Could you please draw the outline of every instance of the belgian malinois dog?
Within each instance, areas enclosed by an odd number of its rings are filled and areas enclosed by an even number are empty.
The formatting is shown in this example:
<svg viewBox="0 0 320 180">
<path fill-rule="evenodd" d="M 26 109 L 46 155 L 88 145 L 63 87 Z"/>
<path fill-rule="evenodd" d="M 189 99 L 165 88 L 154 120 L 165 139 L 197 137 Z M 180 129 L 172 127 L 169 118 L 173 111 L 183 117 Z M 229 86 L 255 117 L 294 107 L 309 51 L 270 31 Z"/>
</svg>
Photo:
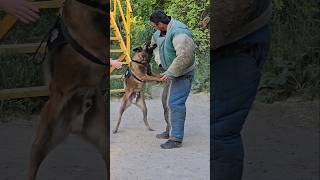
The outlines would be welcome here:
<svg viewBox="0 0 320 180">
<path fill-rule="evenodd" d="M 49 99 L 44 106 L 40 114 L 40 119 L 31 151 L 31 157 L 29 167 L 29 180 L 35 180 L 37 172 L 42 162 L 51 151 L 71 133 L 81 136 L 99 150 L 106 164 L 107 174 L 105 179 L 109 179 L 109 122 L 107 118 L 108 111 L 106 107 L 105 99 L 101 93 L 100 86 L 101 80 L 109 66 L 109 32 L 107 22 L 109 15 L 109 0 L 66 0 L 62 8 L 61 15 L 56 24 L 56 26 L 51 32 L 48 40 L 49 54 L 49 62 L 50 76 L 51 80 L 49 86 Z"/>
<path fill-rule="evenodd" d="M 124 112 L 131 104 L 135 104 L 139 108 L 140 108 L 143 113 L 143 118 L 145 125 L 148 129 L 148 130 L 153 131 L 149 124 L 147 120 L 147 109 L 145 101 L 144 91 L 143 90 L 145 82 L 155 81 L 162 82 L 160 75 L 154 75 L 151 73 L 150 62 L 152 55 L 153 49 L 155 49 L 156 45 L 150 47 L 150 43 L 145 43 L 140 47 L 134 49 L 134 54 L 125 75 L 124 83 L 125 87 L 125 92 L 121 100 L 118 120 L 115 128 L 112 133 L 117 133 L 120 125 L 122 116 Z M 166 100 L 165 103 L 166 105 Z"/>
</svg>

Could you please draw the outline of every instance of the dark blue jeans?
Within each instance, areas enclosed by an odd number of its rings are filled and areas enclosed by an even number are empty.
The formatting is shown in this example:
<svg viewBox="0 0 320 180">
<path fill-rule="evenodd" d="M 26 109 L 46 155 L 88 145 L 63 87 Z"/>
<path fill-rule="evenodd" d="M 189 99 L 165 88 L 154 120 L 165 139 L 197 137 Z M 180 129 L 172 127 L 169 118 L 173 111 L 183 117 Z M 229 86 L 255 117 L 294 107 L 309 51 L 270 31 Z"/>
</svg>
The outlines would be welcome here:
<svg viewBox="0 0 320 180">
<path fill-rule="evenodd" d="M 241 137 L 241 131 L 245 121 L 256 95 L 261 75 L 261 68 L 266 59 L 267 53 L 269 48 L 271 31 L 269 25 L 267 25 L 256 32 L 230 45 L 221 48 L 212 52 L 211 71 L 211 90 L 210 107 L 211 115 L 210 127 L 211 173 L 211 179 L 216 180 L 241 180 L 243 168 L 244 150 Z"/>
</svg>

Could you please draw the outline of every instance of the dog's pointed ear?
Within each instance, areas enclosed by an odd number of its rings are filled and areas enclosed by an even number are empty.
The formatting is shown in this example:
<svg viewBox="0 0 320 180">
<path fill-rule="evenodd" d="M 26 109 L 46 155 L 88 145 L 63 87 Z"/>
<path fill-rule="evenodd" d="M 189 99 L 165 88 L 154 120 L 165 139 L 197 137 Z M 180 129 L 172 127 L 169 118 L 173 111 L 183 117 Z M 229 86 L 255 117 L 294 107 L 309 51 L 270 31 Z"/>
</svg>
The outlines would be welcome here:
<svg viewBox="0 0 320 180">
<path fill-rule="evenodd" d="M 142 48 L 140 47 L 136 47 L 138 48 L 134 48 L 133 51 L 136 52 L 141 52 L 142 50 Z"/>
<path fill-rule="evenodd" d="M 144 42 L 141 47 L 142 47 L 142 50 L 149 51 L 150 43 L 151 42 Z"/>
<path fill-rule="evenodd" d="M 157 44 L 153 44 L 150 48 L 149 46 L 149 49 L 147 50 L 152 51 L 157 47 Z"/>
</svg>

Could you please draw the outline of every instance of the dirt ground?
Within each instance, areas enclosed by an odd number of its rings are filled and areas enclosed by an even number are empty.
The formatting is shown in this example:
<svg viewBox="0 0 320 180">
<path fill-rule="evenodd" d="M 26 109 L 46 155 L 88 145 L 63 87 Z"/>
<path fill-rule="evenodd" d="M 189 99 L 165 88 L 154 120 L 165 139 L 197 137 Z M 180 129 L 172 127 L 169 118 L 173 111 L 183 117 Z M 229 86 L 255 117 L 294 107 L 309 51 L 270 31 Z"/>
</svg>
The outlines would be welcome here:
<svg viewBox="0 0 320 180">
<path fill-rule="evenodd" d="M 276 102 L 272 104 L 255 103 L 244 128 L 243 135 L 246 153 L 244 176 L 243 180 L 319 180 L 319 163 L 320 159 L 319 148 L 320 143 L 319 134 L 320 131 L 319 126 L 320 120 L 319 116 L 320 112 L 319 105 L 319 101 L 307 102 L 299 98 L 291 98 L 283 102 Z"/>
<path fill-rule="evenodd" d="M 156 131 L 148 131 L 144 126 L 141 113 L 138 108 L 132 106 L 125 113 L 118 134 L 110 134 L 111 140 L 111 180 L 165 180 L 169 179 L 186 180 L 209 180 L 209 94 L 193 94 L 188 100 L 187 106 L 188 110 L 186 123 L 185 140 L 182 149 L 162 150 L 158 145 L 165 141 L 156 139 L 155 135 L 164 129 L 164 125 L 160 99 L 156 98 L 147 100 L 147 104 L 149 112 L 149 122 Z M 246 152 L 244 175 L 244 180 L 317 180 L 319 176 L 319 103 L 303 101 L 297 98 L 293 98 L 288 100 L 271 104 L 255 103 L 244 128 L 243 134 Z M 53 151 L 43 163 L 38 174 L 38 180 L 105 180 L 105 171 L 103 162 L 96 150 L 76 136 L 71 136 Z M 27 165 L 31 143 L 33 138 L 34 126 L 38 116 L 33 116 L 26 118 L 13 116 L 0 119 L 0 180 L 17 180 L 26 179 Z M 112 99 L 111 104 L 111 128 L 115 126 L 119 105 L 119 99 Z"/>
<path fill-rule="evenodd" d="M 116 180 L 204 180 L 209 179 L 210 175 L 209 170 L 209 159 L 210 155 L 209 140 L 209 95 L 198 94 L 190 96 L 187 102 L 187 115 L 185 127 L 185 134 L 183 147 L 178 149 L 162 150 L 159 145 L 166 141 L 155 138 L 156 134 L 162 132 L 165 128 L 161 100 L 157 98 L 153 99 L 147 101 L 148 113 L 148 119 L 151 126 L 155 131 L 148 131 L 144 125 L 141 111 L 133 105 L 124 113 L 122 122 L 118 134 L 111 134 L 111 179 Z M 114 100 L 111 104 L 111 127 L 114 127 L 118 116 L 119 100 Z"/>
</svg>

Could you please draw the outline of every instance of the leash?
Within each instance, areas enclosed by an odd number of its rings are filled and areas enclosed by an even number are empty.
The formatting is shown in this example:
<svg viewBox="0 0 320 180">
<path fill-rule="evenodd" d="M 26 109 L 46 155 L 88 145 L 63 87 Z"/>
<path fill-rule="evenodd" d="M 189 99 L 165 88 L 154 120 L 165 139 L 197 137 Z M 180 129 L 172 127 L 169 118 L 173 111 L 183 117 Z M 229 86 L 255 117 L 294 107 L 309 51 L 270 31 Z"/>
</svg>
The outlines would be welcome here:
<svg viewBox="0 0 320 180">
<path fill-rule="evenodd" d="M 58 18 L 57 18 L 55 23 L 54 24 L 45 35 L 41 41 L 34 54 L 31 59 L 31 61 L 32 61 L 34 65 L 41 65 L 44 61 L 47 55 L 48 47 L 48 43 L 54 29 L 56 29 L 59 19 L 59 15 Z M 45 47 L 43 56 L 42 56 L 41 60 L 37 61 L 36 59 L 38 54 L 40 54 L 40 50 L 42 46 L 42 45 L 45 41 L 47 42 Z"/>
<path fill-rule="evenodd" d="M 44 50 L 44 54 L 41 59 L 42 60 L 37 61 L 36 58 L 40 51 L 40 49 L 42 46 L 42 45 L 44 42 L 48 37 L 50 33 L 48 32 L 41 41 L 34 54 L 31 59 L 32 63 L 35 65 L 41 65 L 44 61 L 45 59 L 47 54 L 48 46 L 46 45 Z"/>
</svg>

